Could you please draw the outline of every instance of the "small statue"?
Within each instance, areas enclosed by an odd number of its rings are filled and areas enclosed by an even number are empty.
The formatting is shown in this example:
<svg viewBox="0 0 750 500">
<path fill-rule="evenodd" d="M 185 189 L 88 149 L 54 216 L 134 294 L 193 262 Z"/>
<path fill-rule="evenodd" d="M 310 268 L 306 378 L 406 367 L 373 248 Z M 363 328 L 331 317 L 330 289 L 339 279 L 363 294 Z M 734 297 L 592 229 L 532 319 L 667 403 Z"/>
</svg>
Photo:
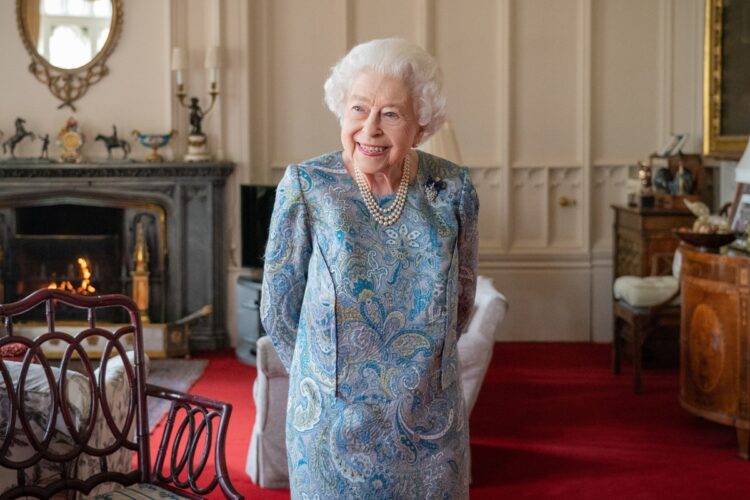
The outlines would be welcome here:
<svg viewBox="0 0 750 500">
<path fill-rule="evenodd" d="M 684 196 L 693 193 L 695 184 L 693 175 L 690 170 L 684 167 L 684 163 L 680 161 L 677 171 L 670 185 L 670 193 L 674 195 Z"/>
<path fill-rule="evenodd" d="M 208 148 L 207 137 L 202 131 L 202 120 L 207 112 L 212 108 L 213 104 L 205 111 L 201 108 L 197 97 L 191 97 L 188 108 L 190 111 L 190 120 L 191 130 L 188 139 L 188 150 L 184 160 L 189 162 L 204 161 L 209 161 L 211 158 Z"/>
<path fill-rule="evenodd" d="M 192 128 L 190 134 L 193 135 L 203 135 L 202 128 L 202 120 L 204 116 L 204 113 L 199 104 L 199 99 L 196 97 L 191 97 L 190 102 L 189 111 L 190 109 L 190 124 Z"/>
<path fill-rule="evenodd" d="M 60 157 L 60 161 L 66 163 L 81 163 L 81 158 L 79 151 L 83 145 L 86 137 L 78 130 L 78 122 L 74 117 L 70 117 L 65 124 L 60 130 L 58 134 L 58 144 L 63 150 Z"/>
<path fill-rule="evenodd" d="M 31 137 L 32 142 L 37 136 L 32 132 L 26 131 L 24 125 L 26 121 L 19 117 L 15 121 L 15 125 L 16 131 L 14 135 L 7 140 L 3 142 L 3 153 L 4 155 L 9 147 L 11 156 L 15 160 L 15 148 L 19 142 L 20 142 L 27 136 Z"/>
<path fill-rule="evenodd" d="M 48 149 L 50 140 L 49 138 L 49 134 L 47 133 L 42 140 L 42 146 L 40 155 L 39 159 L 49 159 L 49 154 Z"/>
<path fill-rule="evenodd" d="M 119 148 L 123 150 L 123 159 L 127 159 L 131 149 L 128 141 L 119 138 L 117 134 L 117 130 L 115 125 L 113 125 L 113 134 L 110 136 L 106 136 L 102 134 L 98 134 L 95 139 L 95 141 L 103 141 L 108 153 L 108 159 L 112 159 L 112 150 Z"/>
</svg>

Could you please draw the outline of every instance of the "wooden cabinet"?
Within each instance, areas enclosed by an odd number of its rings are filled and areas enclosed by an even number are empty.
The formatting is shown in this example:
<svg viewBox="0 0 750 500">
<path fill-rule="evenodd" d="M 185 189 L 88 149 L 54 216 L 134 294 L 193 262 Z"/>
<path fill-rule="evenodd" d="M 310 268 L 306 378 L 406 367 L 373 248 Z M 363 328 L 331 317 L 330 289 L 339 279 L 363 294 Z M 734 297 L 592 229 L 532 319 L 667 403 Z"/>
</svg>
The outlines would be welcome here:
<svg viewBox="0 0 750 500">
<path fill-rule="evenodd" d="M 750 289 L 750 259 L 746 257 L 702 253 L 683 246 L 682 287 L 682 305 L 680 347 L 680 402 L 685 409 L 692 413 L 722 424 L 735 426 L 737 432 L 739 455 L 747 460 L 750 434 L 750 414 L 749 403 L 750 381 L 750 327 L 748 323 L 748 313 Z"/>
<path fill-rule="evenodd" d="M 666 255 L 671 256 L 679 244 L 679 240 L 673 233 L 673 229 L 683 226 L 692 226 L 695 219 L 692 213 L 683 209 L 653 208 L 648 209 L 618 205 L 612 205 L 615 215 L 613 235 L 614 235 L 614 278 L 624 275 L 645 276 L 651 273 L 652 262 L 660 256 Z"/>
</svg>

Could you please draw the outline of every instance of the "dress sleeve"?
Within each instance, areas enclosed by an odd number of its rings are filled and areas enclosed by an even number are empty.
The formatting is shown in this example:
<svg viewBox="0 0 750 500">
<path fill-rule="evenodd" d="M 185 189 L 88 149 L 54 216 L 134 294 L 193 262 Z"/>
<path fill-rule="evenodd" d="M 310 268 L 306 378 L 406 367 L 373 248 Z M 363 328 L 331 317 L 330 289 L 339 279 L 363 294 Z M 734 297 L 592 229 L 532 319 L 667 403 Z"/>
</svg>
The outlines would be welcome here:
<svg viewBox="0 0 750 500">
<path fill-rule="evenodd" d="M 261 302 L 261 321 L 288 373 L 293 357 L 302 303 L 306 286 L 308 265 L 312 249 L 310 223 L 303 195 L 298 167 L 290 164 L 277 188 L 275 202 L 269 230 L 268 242 L 266 247 Z"/>
<path fill-rule="evenodd" d="M 479 201 L 468 171 L 465 169 L 460 205 L 458 243 L 459 272 L 458 281 L 459 289 L 457 319 L 457 335 L 461 335 L 467 326 L 473 309 L 476 289 L 477 275 L 478 233 L 477 227 L 478 221 Z"/>
</svg>

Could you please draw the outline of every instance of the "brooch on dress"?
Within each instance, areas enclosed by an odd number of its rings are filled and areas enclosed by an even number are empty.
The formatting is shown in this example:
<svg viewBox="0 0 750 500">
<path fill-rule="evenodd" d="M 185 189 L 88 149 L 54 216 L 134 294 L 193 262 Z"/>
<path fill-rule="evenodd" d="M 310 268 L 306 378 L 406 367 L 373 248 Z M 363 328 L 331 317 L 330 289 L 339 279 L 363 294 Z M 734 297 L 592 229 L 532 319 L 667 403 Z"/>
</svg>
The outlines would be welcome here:
<svg viewBox="0 0 750 500">
<path fill-rule="evenodd" d="M 446 183 L 440 178 L 434 179 L 430 176 L 425 184 L 425 195 L 428 201 L 431 203 L 435 201 L 439 193 L 446 188 Z"/>
</svg>

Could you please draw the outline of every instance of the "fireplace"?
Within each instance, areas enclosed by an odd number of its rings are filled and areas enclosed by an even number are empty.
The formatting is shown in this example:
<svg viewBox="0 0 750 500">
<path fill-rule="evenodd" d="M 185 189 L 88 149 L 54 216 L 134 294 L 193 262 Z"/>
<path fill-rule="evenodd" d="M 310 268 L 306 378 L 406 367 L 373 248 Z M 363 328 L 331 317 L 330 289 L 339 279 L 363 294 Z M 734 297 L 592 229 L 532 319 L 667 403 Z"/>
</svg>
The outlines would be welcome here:
<svg viewBox="0 0 750 500">
<path fill-rule="evenodd" d="M 192 350 L 214 350 L 228 347 L 229 340 L 225 324 L 226 253 L 224 227 L 224 185 L 233 165 L 226 163 L 183 164 L 179 163 L 150 164 L 123 162 L 68 166 L 30 164 L 0 163 L 0 301 L 15 301 L 42 287 L 58 287 L 86 294 L 122 293 L 133 296 L 147 319 L 155 323 L 173 322 L 209 305 L 214 312 L 193 326 L 190 342 Z"/>
<path fill-rule="evenodd" d="M 136 230 L 140 229 L 145 238 L 139 247 L 146 250 L 147 259 L 149 299 L 144 311 L 144 317 L 156 322 L 164 322 L 164 286 L 163 231 L 158 231 L 156 221 L 162 218 L 159 210 L 145 206 L 112 206 L 112 200 L 88 200 L 81 198 L 77 203 L 57 203 L 54 199 L 42 198 L 30 202 L 30 206 L 17 206 L 11 210 L 12 222 L 6 230 L 5 252 L 0 273 L 0 283 L 3 287 L 1 299 L 5 302 L 15 301 L 40 288 L 57 288 L 85 295 L 94 295 L 102 293 L 118 293 L 133 294 L 132 278 L 137 266 Z"/>
</svg>

